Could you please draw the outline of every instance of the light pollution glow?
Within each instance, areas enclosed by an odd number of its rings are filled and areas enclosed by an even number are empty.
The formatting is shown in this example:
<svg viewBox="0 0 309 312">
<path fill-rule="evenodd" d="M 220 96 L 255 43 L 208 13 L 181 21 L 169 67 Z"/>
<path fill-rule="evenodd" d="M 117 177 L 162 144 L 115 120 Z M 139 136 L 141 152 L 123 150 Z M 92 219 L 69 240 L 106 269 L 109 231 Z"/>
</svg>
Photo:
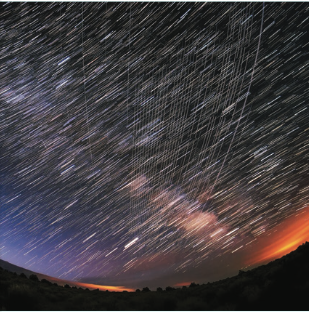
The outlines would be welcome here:
<svg viewBox="0 0 309 312">
<path fill-rule="evenodd" d="M 107 291 L 116 292 L 121 292 L 126 291 L 131 292 L 135 290 L 136 289 L 129 288 L 122 286 L 116 286 L 100 285 L 88 283 L 84 283 L 71 281 L 64 280 L 53 277 L 48 276 L 39 274 L 41 278 L 45 278 L 51 282 L 56 283 L 60 286 L 68 285 L 72 287 L 76 287 L 87 288 L 91 290 L 100 289 L 98 290 L 104 291 L 109 290 Z"/>
<path fill-rule="evenodd" d="M 106 290 L 110 291 L 119 292 L 125 291 L 132 292 L 135 290 L 131 288 L 127 288 L 122 286 L 112 286 L 100 285 L 84 283 L 78 283 L 77 281 L 76 286 L 83 287 L 90 289 L 98 289 L 102 291 L 106 291 Z"/>
<path fill-rule="evenodd" d="M 304 209 L 297 214 L 285 220 L 277 226 L 269 233 L 260 237 L 254 246 L 255 252 L 249 253 L 246 261 L 248 266 L 259 264 L 273 260 L 281 257 L 289 253 L 297 248 L 298 246 L 307 241 L 309 241 L 309 206 Z"/>
</svg>

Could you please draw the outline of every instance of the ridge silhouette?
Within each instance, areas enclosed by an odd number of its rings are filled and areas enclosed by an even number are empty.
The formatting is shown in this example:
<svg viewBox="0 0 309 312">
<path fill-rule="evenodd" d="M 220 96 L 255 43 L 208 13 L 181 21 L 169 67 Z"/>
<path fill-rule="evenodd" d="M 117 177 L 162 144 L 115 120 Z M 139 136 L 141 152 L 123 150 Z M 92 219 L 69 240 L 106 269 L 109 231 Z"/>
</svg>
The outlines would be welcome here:
<svg viewBox="0 0 309 312">
<path fill-rule="evenodd" d="M 11 272 L 6 269 L 0 268 L 0 306 L 2 310 L 142 310 L 264 310 L 309 310 L 309 305 L 307 297 L 309 290 L 309 243 L 306 242 L 290 253 L 265 265 L 246 271 L 240 270 L 238 275 L 211 283 L 199 285 L 193 282 L 189 287 L 175 288 L 168 286 L 163 290 L 160 286 L 156 291 L 150 291 L 148 287 L 132 292 L 112 292 L 95 290 L 91 291 L 66 284 L 62 287 L 45 279 L 39 280 L 35 273 L 28 276 L 22 271 L 19 276 L 16 272 Z M 11 264 L 11 268 L 16 267 Z"/>
</svg>

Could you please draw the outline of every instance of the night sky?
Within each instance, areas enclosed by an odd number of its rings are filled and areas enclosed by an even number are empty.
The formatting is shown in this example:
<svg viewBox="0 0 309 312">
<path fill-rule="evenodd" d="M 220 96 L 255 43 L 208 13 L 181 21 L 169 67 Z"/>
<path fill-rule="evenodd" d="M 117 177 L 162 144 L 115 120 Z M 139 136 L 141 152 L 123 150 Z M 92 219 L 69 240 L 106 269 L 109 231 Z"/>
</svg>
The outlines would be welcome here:
<svg viewBox="0 0 309 312">
<path fill-rule="evenodd" d="M 162 287 L 215 280 L 235 274 L 241 269 L 278 255 L 309 239 L 309 158 L 309 83 L 309 3 L 258 3 L 222 3 L 183 2 L 175 3 L 97 3 L 2 3 L 0 14 L 0 258 L 31 270 L 64 279 L 106 285 L 120 285 L 128 287 Z M 288 246 L 278 238 L 287 229 L 295 234 Z M 263 259 L 254 257 L 259 247 L 267 251 Z"/>
</svg>

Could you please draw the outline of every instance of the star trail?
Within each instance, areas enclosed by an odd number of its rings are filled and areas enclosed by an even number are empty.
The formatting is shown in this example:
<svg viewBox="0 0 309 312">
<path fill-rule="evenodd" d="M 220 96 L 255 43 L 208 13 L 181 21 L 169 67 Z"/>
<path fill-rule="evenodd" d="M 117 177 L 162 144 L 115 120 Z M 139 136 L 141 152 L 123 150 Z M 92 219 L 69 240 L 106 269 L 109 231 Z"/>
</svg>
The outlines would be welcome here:
<svg viewBox="0 0 309 312">
<path fill-rule="evenodd" d="M 307 211 L 309 200 L 308 160 L 309 144 L 308 136 L 309 64 L 308 55 L 309 7 L 307 3 L 286 3 L 152 2 L 0 3 L 0 202 L 1 206 L 0 243 L 0 258 L 23 267 L 59 278 L 89 283 L 120 284 L 131 287 L 158 277 L 163 287 L 171 275 L 174 284 L 197 278 L 192 272 L 200 272 L 201 281 L 207 281 L 206 267 L 222 258 L 221 277 L 231 275 L 229 256 L 247 253 L 259 238 L 271 234 L 283 221 Z"/>
</svg>

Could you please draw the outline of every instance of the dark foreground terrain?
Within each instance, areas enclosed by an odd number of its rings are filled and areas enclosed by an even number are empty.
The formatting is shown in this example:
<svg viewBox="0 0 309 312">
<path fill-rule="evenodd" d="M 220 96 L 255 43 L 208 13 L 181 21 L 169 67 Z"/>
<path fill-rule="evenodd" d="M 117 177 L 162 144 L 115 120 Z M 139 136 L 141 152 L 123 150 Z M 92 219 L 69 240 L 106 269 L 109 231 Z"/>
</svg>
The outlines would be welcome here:
<svg viewBox="0 0 309 312">
<path fill-rule="evenodd" d="M 0 307 L 4 310 L 305 310 L 309 311 L 309 243 L 307 242 L 286 256 L 259 267 L 246 272 L 239 271 L 239 275 L 216 282 L 200 285 L 192 284 L 188 287 L 177 289 L 169 287 L 163 290 L 159 287 L 157 291 L 151 291 L 146 287 L 140 291 L 129 293 L 105 292 L 71 287 L 67 285 L 63 287 L 43 279 L 39 281 L 35 274 L 28 277 L 23 273 L 19 275 L 0 268 Z"/>
</svg>

